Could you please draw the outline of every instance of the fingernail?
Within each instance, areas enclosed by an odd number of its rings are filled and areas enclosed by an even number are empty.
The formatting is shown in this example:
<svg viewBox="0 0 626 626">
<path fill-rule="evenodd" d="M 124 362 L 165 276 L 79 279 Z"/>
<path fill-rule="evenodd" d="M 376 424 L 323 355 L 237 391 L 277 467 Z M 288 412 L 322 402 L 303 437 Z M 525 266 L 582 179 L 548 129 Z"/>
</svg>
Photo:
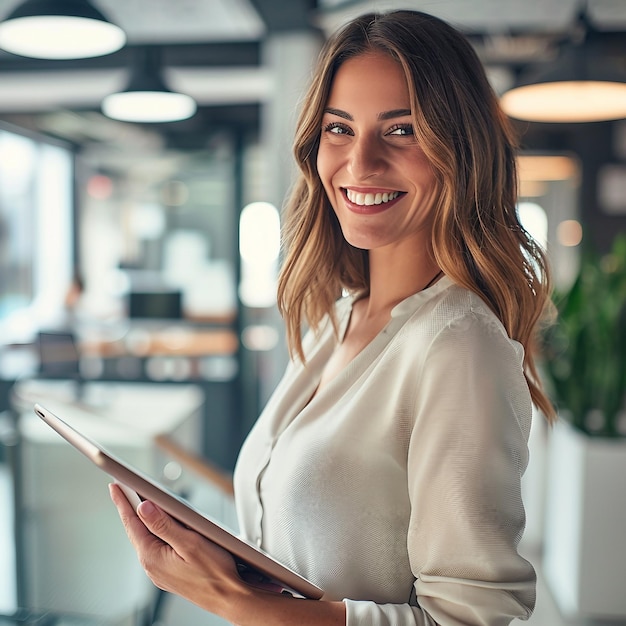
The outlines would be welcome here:
<svg viewBox="0 0 626 626">
<path fill-rule="evenodd" d="M 153 515 L 156 511 L 155 506 L 149 501 L 143 501 L 139 506 L 137 510 L 139 514 L 143 517 L 149 517 Z"/>
</svg>

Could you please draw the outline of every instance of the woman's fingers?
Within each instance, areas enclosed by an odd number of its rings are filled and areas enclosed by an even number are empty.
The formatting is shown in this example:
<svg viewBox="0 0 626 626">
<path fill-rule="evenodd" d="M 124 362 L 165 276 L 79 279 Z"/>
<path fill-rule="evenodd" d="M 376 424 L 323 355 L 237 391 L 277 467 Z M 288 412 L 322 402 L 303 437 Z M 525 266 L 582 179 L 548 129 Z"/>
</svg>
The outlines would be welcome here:
<svg viewBox="0 0 626 626">
<path fill-rule="evenodd" d="M 113 484 L 109 486 L 112 499 L 116 506 L 127 534 L 137 553 L 140 563 L 148 575 L 158 587 L 169 590 L 167 578 L 167 572 L 184 560 L 170 544 L 170 540 L 178 545 L 182 542 L 178 540 L 176 530 L 196 535 L 185 529 L 150 502 L 142 502 L 136 510 L 141 514 L 140 508 L 144 513 L 140 518 L 121 490 L 118 485 Z M 163 533 L 162 537 L 157 533 Z"/>
<path fill-rule="evenodd" d="M 150 501 L 143 501 L 137 508 L 137 514 L 118 486 L 114 484 L 110 486 L 111 496 L 117 508 L 124 526 L 144 568 L 151 571 L 172 566 L 173 562 L 180 561 L 197 566 L 201 564 L 208 569 L 212 569 L 209 564 L 225 568 L 232 573 L 236 573 L 236 567 L 233 558 L 229 553 L 203 537 L 195 531 L 189 530 Z"/>
<path fill-rule="evenodd" d="M 153 543 L 156 538 L 153 534 L 149 532 L 144 523 L 138 517 L 128 500 L 118 485 L 114 484 L 110 484 L 109 489 L 111 497 L 116 507 L 127 534 L 136 549 L 143 545 L 147 545 Z"/>
<path fill-rule="evenodd" d="M 118 485 L 113 484 L 109 486 L 112 499 L 116 506 L 127 533 L 136 551 L 141 565 L 148 576 L 157 587 L 178 595 L 203 608 L 218 615 L 227 616 L 234 608 L 233 598 L 250 597 L 254 587 L 256 592 L 281 596 L 282 587 L 272 584 L 255 572 L 245 570 L 240 573 L 232 554 L 198 533 L 184 526 L 150 501 L 142 501 L 135 511 Z"/>
<path fill-rule="evenodd" d="M 150 501 L 144 501 L 138 506 L 137 513 L 140 520 L 151 534 L 159 538 L 164 542 L 169 545 L 178 553 L 183 556 L 189 548 L 190 543 L 194 543 L 198 533 L 188 530 Z"/>
</svg>

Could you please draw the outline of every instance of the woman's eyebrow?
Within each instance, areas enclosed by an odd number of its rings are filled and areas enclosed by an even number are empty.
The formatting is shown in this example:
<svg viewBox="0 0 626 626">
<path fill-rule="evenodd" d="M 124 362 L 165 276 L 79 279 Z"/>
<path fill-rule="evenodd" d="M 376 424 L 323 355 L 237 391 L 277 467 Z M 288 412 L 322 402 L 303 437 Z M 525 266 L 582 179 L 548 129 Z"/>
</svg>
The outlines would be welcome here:
<svg viewBox="0 0 626 626">
<path fill-rule="evenodd" d="M 377 119 L 380 121 L 384 121 L 400 117 L 411 116 L 411 109 L 396 109 L 388 111 L 382 112 L 377 115 Z M 339 109 L 329 107 L 324 110 L 324 113 L 328 113 L 350 121 L 354 121 L 353 116 L 347 112 Z"/>
<path fill-rule="evenodd" d="M 388 111 L 379 113 L 377 117 L 380 121 L 390 120 L 398 117 L 402 117 L 411 116 L 411 109 L 396 109 Z"/>
<path fill-rule="evenodd" d="M 342 110 L 333 108 L 326 108 L 323 113 L 328 113 L 342 118 L 350 121 L 354 121 L 354 118 L 348 113 Z"/>
</svg>

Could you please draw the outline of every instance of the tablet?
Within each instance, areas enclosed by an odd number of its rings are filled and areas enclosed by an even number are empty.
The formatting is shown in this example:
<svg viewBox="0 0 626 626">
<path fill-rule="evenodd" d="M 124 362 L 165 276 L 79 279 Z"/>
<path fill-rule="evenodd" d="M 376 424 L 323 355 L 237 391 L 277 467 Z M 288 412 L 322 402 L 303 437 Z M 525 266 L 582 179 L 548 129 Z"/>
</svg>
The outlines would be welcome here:
<svg viewBox="0 0 626 626">
<path fill-rule="evenodd" d="M 235 535 L 217 522 L 204 515 L 174 493 L 105 450 L 102 446 L 84 435 L 38 403 L 34 408 L 36 414 L 46 423 L 90 460 L 119 483 L 132 505 L 133 491 L 142 500 L 150 500 L 187 527 L 199 533 L 231 553 L 236 561 L 241 575 L 245 579 L 305 598 L 320 599 L 324 593 L 321 589 L 252 544 Z"/>
</svg>

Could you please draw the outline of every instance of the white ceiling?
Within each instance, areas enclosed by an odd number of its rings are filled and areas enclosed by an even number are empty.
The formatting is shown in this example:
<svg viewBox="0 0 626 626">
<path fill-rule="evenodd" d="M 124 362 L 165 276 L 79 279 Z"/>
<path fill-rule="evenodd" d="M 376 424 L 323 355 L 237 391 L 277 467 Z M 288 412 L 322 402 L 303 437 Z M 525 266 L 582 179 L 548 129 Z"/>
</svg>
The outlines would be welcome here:
<svg viewBox="0 0 626 626">
<path fill-rule="evenodd" d="M 396 8 L 412 8 L 436 15 L 454 24 L 461 29 L 481 33 L 487 32 L 502 33 L 510 31 L 543 32 L 561 31 L 567 28 L 576 14 L 586 5 L 588 14 L 592 19 L 597 27 L 608 30 L 620 30 L 626 28 L 626 2 L 622 0 L 402 0 L 367 0 L 347 2 L 340 0 L 320 0 L 319 5 L 323 8 L 332 9 L 333 17 L 327 20 L 328 25 L 337 24 L 342 18 L 355 16 L 367 10 L 386 10 Z"/>
<path fill-rule="evenodd" d="M 411 8 L 426 11 L 449 21 L 464 29 L 477 32 L 505 32 L 511 30 L 541 32 L 560 31 L 568 27 L 574 15 L 585 5 L 596 26 L 604 30 L 626 30 L 626 1 L 619 0 L 318 0 L 318 12 L 325 15 L 321 22 L 330 28 L 351 17 L 367 11 L 400 8 Z M 166 44 L 256 40 L 265 35 L 266 27 L 251 0 L 92 0 L 110 19 L 120 25 L 127 33 L 129 45 L 165 43 Z M 4 17 L 23 0 L 0 0 L 0 20 Z M 262 0 L 265 4 L 286 5 L 293 0 Z"/>
<path fill-rule="evenodd" d="M 571 31 L 574 19 L 584 2 L 566 0 L 317 0 L 318 9 L 306 17 L 311 24 L 328 33 L 351 17 L 367 11 L 412 8 L 432 13 L 449 21 L 469 34 L 482 36 L 477 45 L 497 89 L 507 85 L 514 78 L 509 64 L 539 59 L 555 52 L 547 45 Z M 274 10 L 314 5 L 313 0 L 91 0 L 111 19 L 127 32 L 129 46 L 149 45 L 207 44 L 225 42 L 262 42 L 271 32 L 255 7 Z M 101 65 L 63 70 L 58 63 L 54 71 L 35 67 L 25 62 L 23 72 L 18 58 L 0 51 L 0 114 L 5 115 L 19 111 L 40 114 L 52 111 L 97 110 L 103 96 L 125 86 L 128 76 L 128 67 L 108 67 Z M 192 67 L 166 67 L 165 73 L 172 86 L 192 95 L 201 106 L 230 105 L 262 102 L 272 95 L 273 79 L 267 68 L 257 65 L 230 67 L 205 67 L 197 64 Z M 588 0 L 588 14 L 598 31 L 624 32 L 623 57 L 626 68 L 626 0 Z M 7 15 L 21 0 L 0 0 L 0 19 Z M 8 70 L 2 63 L 8 60 L 13 64 Z M 92 115 L 88 124 L 95 123 Z"/>
<path fill-rule="evenodd" d="M 233 41 L 254 40 L 262 37 L 265 31 L 265 25 L 249 0 L 92 0 L 92 4 L 97 7 L 111 20 L 123 28 L 127 35 L 129 44 L 182 43 L 203 43 L 217 41 Z M 24 0 L 0 0 L 0 19 L 3 18 Z"/>
</svg>

